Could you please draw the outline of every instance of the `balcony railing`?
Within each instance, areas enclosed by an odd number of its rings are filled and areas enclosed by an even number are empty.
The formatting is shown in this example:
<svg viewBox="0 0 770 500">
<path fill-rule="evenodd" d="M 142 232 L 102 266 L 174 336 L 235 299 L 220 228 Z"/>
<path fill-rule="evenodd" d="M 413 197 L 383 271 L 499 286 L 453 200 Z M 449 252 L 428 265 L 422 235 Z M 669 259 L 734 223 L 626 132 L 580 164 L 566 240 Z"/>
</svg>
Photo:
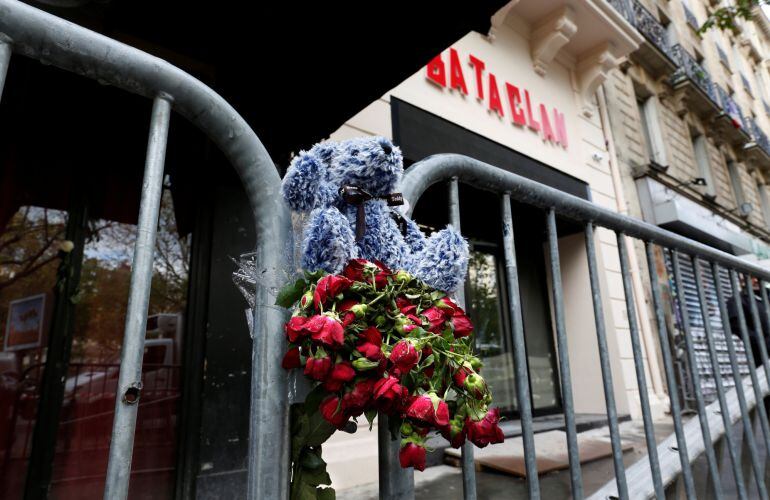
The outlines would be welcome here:
<svg viewBox="0 0 770 500">
<path fill-rule="evenodd" d="M 672 84 L 676 86 L 685 80 L 689 80 L 695 84 L 713 103 L 719 106 L 719 102 L 714 89 L 714 86 L 708 73 L 684 48 L 677 44 L 671 48 L 679 67 L 672 77 Z"/>
<path fill-rule="evenodd" d="M 633 0 L 606 0 L 632 25 L 635 25 L 635 20 L 634 11 L 632 6 Z"/>
<path fill-rule="evenodd" d="M 762 151 L 770 158 L 770 140 L 764 132 L 759 126 L 753 118 L 747 118 L 747 122 L 750 130 L 751 135 L 753 140 Z"/>
<path fill-rule="evenodd" d="M 655 47 L 671 59 L 674 59 L 672 53 L 671 47 L 668 41 L 666 29 L 640 2 L 634 0 L 631 2 L 634 15 L 634 25 L 641 34 Z"/>
<path fill-rule="evenodd" d="M 747 137 L 750 135 L 745 118 L 740 107 L 728 93 L 719 84 L 712 84 L 715 90 L 723 111 L 732 121 L 736 129 L 742 130 Z"/>
</svg>

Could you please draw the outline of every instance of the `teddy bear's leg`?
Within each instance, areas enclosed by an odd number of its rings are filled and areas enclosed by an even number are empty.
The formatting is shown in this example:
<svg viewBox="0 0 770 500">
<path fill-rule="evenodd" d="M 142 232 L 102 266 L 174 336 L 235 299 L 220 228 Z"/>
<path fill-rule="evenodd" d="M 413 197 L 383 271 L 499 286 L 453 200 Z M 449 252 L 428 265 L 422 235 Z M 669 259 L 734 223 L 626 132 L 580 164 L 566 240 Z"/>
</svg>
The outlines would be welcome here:
<svg viewBox="0 0 770 500">
<path fill-rule="evenodd" d="M 426 241 L 424 249 L 415 256 L 412 272 L 419 278 L 431 286 L 447 292 L 455 292 L 462 284 L 467 270 L 468 256 L 468 244 L 455 229 L 449 227 L 431 235 Z"/>
<path fill-rule="evenodd" d="M 301 152 L 292 162 L 282 182 L 282 194 L 292 210 L 305 212 L 320 206 L 329 206 L 336 195 L 334 188 L 328 181 L 328 162 L 333 150 L 333 146 L 324 144 L 315 146 L 308 152 Z"/>
<path fill-rule="evenodd" d="M 320 208 L 312 211 L 305 231 L 301 267 L 308 271 L 324 270 L 330 273 L 340 273 L 351 258 L 357 258 L 357 248 L 354 234 L 346 217 L 337 208 Z"/>
</svg>

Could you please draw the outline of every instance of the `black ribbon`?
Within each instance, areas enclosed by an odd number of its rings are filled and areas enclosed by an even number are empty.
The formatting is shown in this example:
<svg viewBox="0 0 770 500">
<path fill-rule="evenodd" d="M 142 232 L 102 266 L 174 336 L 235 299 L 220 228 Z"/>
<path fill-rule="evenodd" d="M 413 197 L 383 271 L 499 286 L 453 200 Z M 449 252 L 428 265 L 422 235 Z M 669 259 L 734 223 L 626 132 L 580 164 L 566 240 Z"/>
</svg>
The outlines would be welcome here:
<svg viewBox="0 0 770 500">
<path fill-rule="evenodd" d="M 376 196 L 357 186 L 344 185 L 340 189 L 340 195 L 344 201 L 357 206 L 356 231 L 356 242 L 361 241 L 365 233 L 365 202 L 374 199 L 383 199 L 387 201 L 388 206 L 394 206 L 403 205 L 403 195 L 400 193 L 390 193 L 386 195 Z"/>
</svg>

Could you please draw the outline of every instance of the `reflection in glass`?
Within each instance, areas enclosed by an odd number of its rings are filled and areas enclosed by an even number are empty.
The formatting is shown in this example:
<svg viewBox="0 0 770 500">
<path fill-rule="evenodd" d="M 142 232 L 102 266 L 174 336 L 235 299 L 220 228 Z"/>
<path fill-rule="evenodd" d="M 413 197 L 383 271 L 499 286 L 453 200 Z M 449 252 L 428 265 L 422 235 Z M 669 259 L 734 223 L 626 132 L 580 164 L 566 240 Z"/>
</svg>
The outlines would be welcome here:
<svg viewBox="0 0 770 500">
<path fill-rule="evenodd" d="M 476 349 L 484 364 L 482 373 L 492 392 L 495 403 L 502 411 L 512 411 L 516 410 L 515 383 L 512 355 L 508 345 L 508 337 L 505 333 L 502 300 L 499 284 L 501 273 L 494 255 L 474 249 L 470 256 L 468 270 L 468 296 L 467 305 L 474 324 Z"/>
<path fill-rule="evenodd" d="M 0 221 L 0 345 L 0 498 L 18 498 L 22 496 L 29 457 L 32 435 L 36 420 L 41 380 L 47 342 L 47 330 L 58 264 L 58 252 L 63 242 L 67 220 L 66 212 L 31 206 L 22 206 L 6 221 Z"/>
<path fill-rule="evenodd" d="M 113 417 L 134 244 L 136 240 L 136 226 L 107 220 L 91 221 L 89 239 L 85 245 L 79 292 L 76 302 L 72 350 L 57 438 L 51 498 L 99 498 L 103 490 Z M 179 367 L 189 268 L 189 236 L 181 237 L 177 232 L 173 203 L 169 191 L 165 190 L 162 199 L 149 308 L 142 381 L 143 386 L 138 414 L 130 491 L 132 498 L 171 498 L 173 491 L 177 416 L 180 393 Z"/>
</svg>

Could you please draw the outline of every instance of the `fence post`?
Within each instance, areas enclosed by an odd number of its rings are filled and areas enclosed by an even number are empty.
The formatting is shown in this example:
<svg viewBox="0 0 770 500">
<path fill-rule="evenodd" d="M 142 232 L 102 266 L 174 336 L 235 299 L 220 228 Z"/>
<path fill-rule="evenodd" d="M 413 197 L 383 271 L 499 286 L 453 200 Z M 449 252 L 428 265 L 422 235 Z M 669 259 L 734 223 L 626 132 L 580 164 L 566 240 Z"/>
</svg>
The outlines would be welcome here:
<svg viewBox="0 0 770 500">
<path fill-rule="evenodd" d="M 167 95 L 154 98 L 137 228 L 137 237 L 134 250 L 125 328 L 122 348 L 119 379 L 104 496 L 104 500 L 121 500 L 127 498 L 137 413 L 142 387 L 142 365 L 148 306 L 153 269 L 153 261 L 164 173 L 164 165 L 171 109 L 171 103 Z"/>
</svg>

